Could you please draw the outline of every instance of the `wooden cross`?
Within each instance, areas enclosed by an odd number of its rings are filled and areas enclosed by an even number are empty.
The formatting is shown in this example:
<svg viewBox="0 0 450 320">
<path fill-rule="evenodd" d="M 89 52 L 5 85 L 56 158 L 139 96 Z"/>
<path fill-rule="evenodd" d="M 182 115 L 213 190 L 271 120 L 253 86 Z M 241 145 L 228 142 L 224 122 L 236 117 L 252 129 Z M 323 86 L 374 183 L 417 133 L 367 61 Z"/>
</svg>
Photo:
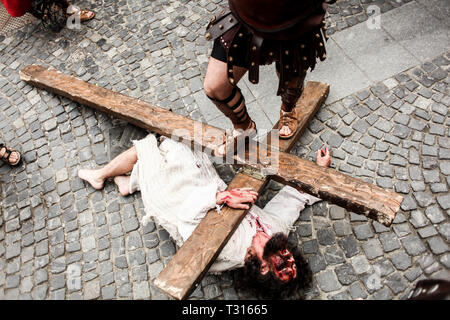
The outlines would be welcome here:
<svg viewBox="0 0 450 320">
<path fill-rule="evenodd" d="M 329 89 L 328 85 L 316 82 L 307 82 L 302 96 L 297 103 L 299 114 L 299 128 L 294 137 L 288 140 L 280 140 L 277 150 L 278 164 L 277 172 L 269 176 L 256 176 L 247 170 L 260 172 L 268 168 L 258 157 L 259 153 L 259 146 L 253 146 L 247 151 L 245 158 L 235 157 L 236 163 L 245 164 L 246 168 L 235 176 L 227 188 L 250 187 L 259 192 L 270 178 L 331 202 L 359 214 L 363 214 L 387 226 L 391 225 L 404 197 L 390 190 L 385 190 L 377 186 L 344 174 L 330 168 L 321 167 L 312 162 L 288 153 L 311 119 L 326 99 Z M 200 146 L 204 150 L 210 151 L 225 141 L 225 132 L 218 128 L 175 114 L 170 111 L 155 106 L 147 102 L 105 89 L 65 74 L 36 65 L 30 65 L 20 71 L 21 79 L 36 86 L 66 97 L 79 103 L 117 117 L 146 130 L 172 138 L 177 136 L 192 147 Z M 191 235 L 154 281 L 155 286 L 176 299 L 184 299 L 188 297 L 208 270 L 248 211 L 224 207 L 219 215 L 215 210 L 210 210 Z M 250 158 L 259 160 L 255 163 L 249 162 Z M 274 150 L 267 150 L 268 158 Z M 265 140 L 270 145 L 270 138 Z"/>
</svg>

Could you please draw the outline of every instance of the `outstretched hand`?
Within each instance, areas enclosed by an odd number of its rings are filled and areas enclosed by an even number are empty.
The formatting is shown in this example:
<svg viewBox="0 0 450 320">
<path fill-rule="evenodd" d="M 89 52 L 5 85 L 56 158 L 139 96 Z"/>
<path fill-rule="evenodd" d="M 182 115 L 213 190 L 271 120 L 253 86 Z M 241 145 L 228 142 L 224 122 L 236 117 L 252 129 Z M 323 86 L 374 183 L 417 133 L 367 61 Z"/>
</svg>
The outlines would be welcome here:
<svg viewBox="0 0 450 320">
<path fill-rule="evenodd" d="M 326 147 L 325 149 L 321 149 L 317 150 L 316 158 L 316 162 L 319 166 L 328 167 L 330 166 L 331 162 L 331 156 L 330 152 Z"/>
<path fill-rule="evenodd" d="M 259 194 L 251 189 L 253 188 L 237 188 L 230 190 L 226 191 L 218 192 L 216 196 L 216 203 L 220 205 L 226 203 L 229 207 L 237 209 L 250 209 L 250 204 L 254 203 L 258 195 Z"/>
</svg>

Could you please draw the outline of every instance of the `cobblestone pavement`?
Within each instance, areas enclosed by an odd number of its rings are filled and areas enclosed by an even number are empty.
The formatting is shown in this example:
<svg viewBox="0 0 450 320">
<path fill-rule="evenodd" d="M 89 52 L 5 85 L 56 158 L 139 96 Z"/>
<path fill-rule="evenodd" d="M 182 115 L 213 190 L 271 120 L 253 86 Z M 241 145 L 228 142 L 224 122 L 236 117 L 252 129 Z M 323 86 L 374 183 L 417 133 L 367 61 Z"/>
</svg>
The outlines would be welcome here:
<svg viewBox="0 0 450 320">
<path fill-rule="evenodd" d="M 168 299 L 151 282 L 177 250 L 166 231 L 156 224 L 141 225 L 143 205 L 139 194 L 122 198 L 112 183 L 107 183 L 103 191 L 96 191 L 77 178 L 77 169 L 103 165 L 146 133 L 123 122 L 21 82 L 17 72 L 24 66 L 33 63 L 55 68 L 106 88 L 149 101 L 180 114 L 212 124 L 219 123 L 219 114 L 202 93 L 202 84 L 211 45 L 202 37 L 207 20 L 227 1 L 124 1 L 105 0 L 75 2 L 96 10 L 96 18 L 78 30 L 65 29 L 59 34 L 47 32 L 37 24 L 32 24 L 8 36 L 0 36 L 0 140 L 23 151 L 25 163 L 20 168 L 0 167 L 1 184 L 0 229 L 0 299 Z M 320 202 L 302 212 L 290 239 L 300 245 L 314 274 L 314 286 L 307 294 L 307 299 L 403 299 L 420 278 L 449 278 L 450 197 L 449 76 L 450 52 L 445 52 L 419 65 L 323 107 L 293 150 L 299 156 L 309 158 L 324 144 L 333 149 L 333 168 L 405 195 L 402 210 L 389 228 L 326 202 Z M 368 5 L 376 3 L 384 12 L 409 1 L 337 1 L 327 18 L 328 25 L 337 32 L 361 20 Z M 235 289 L 234 272 L 226 272 L 218 276 L 207 275 L 190 299 L 237 299 L 254 298 L 245 292 Z M 273 181 L 257 201 L 262 206 L 282 187 Z M 230 181 L 234 172 L 229 166 L 219 166 L 219 171 L 224 180 Z M 260 112 L 257 121 L 269 129 L 274 120 Z"/>
<path fill-rule="evenodd" d="M 327 32 L 329 35 L 355 25 L 359 23 L 367 21 L 370 16 L 375 15 L 375 16 L 386 12 L 411 1 L 412 0 L 395 0 L 391 1 L 381 0 L 351 0 L 347 1 L 338 1 L 334 4 L 328 5 L 326 17 L 327 23 Z"/>
</svg>

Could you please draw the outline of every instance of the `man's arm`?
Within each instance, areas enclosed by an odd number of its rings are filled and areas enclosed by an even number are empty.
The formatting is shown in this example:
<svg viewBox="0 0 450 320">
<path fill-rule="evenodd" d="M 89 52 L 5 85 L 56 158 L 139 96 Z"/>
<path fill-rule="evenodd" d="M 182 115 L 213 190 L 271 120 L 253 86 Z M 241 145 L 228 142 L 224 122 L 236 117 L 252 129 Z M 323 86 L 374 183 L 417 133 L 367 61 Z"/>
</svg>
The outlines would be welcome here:
<svg viewBox="0 0 450 320">
<path fill-rule="evenodd" d="M 254 204 L 258 195 L 259 194 L 251 189 L 253 188 L 238 188 L 227 191 L 217 192 L 216 197 L 216 204 L 218 205 L 227 204 L 229 207 L 237 209 L 247 209 L 251 208 L 249 204 Z M 327 167 L 331 164 L 331 158 L 330 151 L 326 148 L 317 151 L 316 159 L 317 165 Z"/>
</svg>

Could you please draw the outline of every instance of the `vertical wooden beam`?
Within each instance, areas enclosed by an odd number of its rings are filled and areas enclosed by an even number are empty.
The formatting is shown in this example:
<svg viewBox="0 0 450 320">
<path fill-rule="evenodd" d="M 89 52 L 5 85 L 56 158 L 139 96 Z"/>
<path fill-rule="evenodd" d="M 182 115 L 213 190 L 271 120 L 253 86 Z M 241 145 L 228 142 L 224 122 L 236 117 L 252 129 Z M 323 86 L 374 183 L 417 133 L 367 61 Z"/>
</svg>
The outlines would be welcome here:
<svg viewBox="0 0 450 320">
<path fill-rule="evenodd" d="M 238 210 L 226 207 L 219 217 L 215 210 L 210 210 L 192 234 L 153 282 L 156 286 L 167 294 L 177 299 L 184 299 L 188 297 L 213 263 L 249 210 Z M 278 147 L 281 151 L 290 150 L 315 114 L 327 97 L 329 90 L 329 85 L 316 82 L 308 82 L 302 95 L 297 104 L 299 112 L 299 126 L 295 135 L 290 139 L 280 141 Z M 226 190 L 241 187 L 252 187 L 255 191 L 260 192 L 269 179 L 265 178 L 261 180 L 256 179 L 248 175 L 239 173 L 233 179 Z M 270 132 L 265 141 L 270 144 Z M 274 129 L 278 128 L 276 123 Z"/>
<path fill-rule="evenodd" d="M 299 130 L 292 139 L 280 141 L 278 156 L 279 162 L 278 171 L 271 177 L 279 181 L 361 214 L 371 217 L 387 226 L 391 224 L 400 207 L 403 197 L 390 190 L 384 190 L 375 185 L 364 182 L 329 168 L 323 168 L 310 161 L 304 160 L 283 151 L 289 151 L 309 121 L 328 95 L 328 85 L 317 83 L 308 83 L 298 105 L 301 117 Z M 197 145 L 210 150 L 223 143 L 225 134 L 223 130 L 175 114 L 165 109 L 156 107 L 150 103 L 108 90 L 53 70 L 48 70 L 40 66 L 32 65 L 23 69 L 20 73 L 22 80 L 85 105 L 127 121 L 141 128 L 173 138 L 180 137 L 192 146 Z M 156 280 L 162 290 L 178 299 L 186 298 L 217 256 L 246 212 L 241 210 L 237 215 L 237 219 L 229 224 L 224 235 L 216 239 L 206 232 L 193 233 L 194 238 L 186 242 Z M 210 250 L 208 255 L 199 258 L 201 262 L 188 268 L 184 267 L 183 272 L 193 272 L 189 275 L 179 274 L 176 270 L 186 265 L 183 256 L 189 256 L 194 252 L 201 257 L 202 253 L 197 249 L 200 244 Z M 236 181 L 233 180 L 229 187 L 253 186 L 255 190 L 260 190 L 265 181 L 259 180 L 246 175 L 238 175 Z M 218 217 L 211 217 L 212 226 L 207 221 L 212 209 L 205 218 L 205 228 L 217 227 Z M 249 165 L 257 170 L 261 170 L 267 167 L 258 161 Z M 184 276 L 184 281 L 170 278 Z M 247 152 L 259 154 L 257 148 Z M 236 210 L 229 209 L 229 216 L 234 214 Z M 171 279 L 176 281 L 176 285 L 172 285 Z M 189 262 L 196 261 L 189 258 Z"/>
<path fill-rule="evenodd" d="M 249 210 L 239 210 L 224 206 L 220 213 L 213 209 L 209 211 L 205 217 L 187 240 L 157 277 L 154 281 L 155 286 L 174 298 L 179 299 L 185 299 L 189 296 L 206 273 L 230 238 Z M 267 180 L 256 179 L 245 174 L 238 173 L 233 179 L 226 190 L 244 187 L 250 187 L 260 193 Z"/>
</svg>

